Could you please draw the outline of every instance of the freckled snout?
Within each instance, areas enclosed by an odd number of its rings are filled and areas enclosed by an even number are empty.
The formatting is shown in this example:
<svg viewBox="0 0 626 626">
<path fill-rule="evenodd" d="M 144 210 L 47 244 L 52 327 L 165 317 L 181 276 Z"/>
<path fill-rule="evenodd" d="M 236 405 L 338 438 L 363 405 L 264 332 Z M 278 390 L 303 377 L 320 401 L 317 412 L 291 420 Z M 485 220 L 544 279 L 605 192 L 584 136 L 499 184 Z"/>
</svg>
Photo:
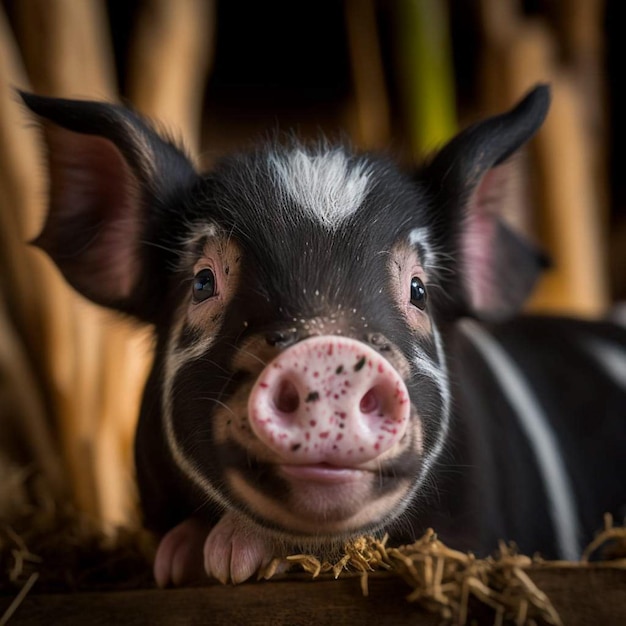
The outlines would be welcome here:
<svg viewBox="0 0 626 626">
<path fill-rule="evenodd" d="M 250 394 L 248 406 L 251 427 L 258 438 L 271 449 L 279 454 L 283 462 L 297 464 L 327 463 L 341 467 L 358 465 L 377 458 L 400 440 L 406 431 L 410 413 L 409 396 L 403 380 L 387 360 L 365 344 L 352 339 L 334 336 L 308 338 L 285 350 L 264 369 Z"/>
</svg>

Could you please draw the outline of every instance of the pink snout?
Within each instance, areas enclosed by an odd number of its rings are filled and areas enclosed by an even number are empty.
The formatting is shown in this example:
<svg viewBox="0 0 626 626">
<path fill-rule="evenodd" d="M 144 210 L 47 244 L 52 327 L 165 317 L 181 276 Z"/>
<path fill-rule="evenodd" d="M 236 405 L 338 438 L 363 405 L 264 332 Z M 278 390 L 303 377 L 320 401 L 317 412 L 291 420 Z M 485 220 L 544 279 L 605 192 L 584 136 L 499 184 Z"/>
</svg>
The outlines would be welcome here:
<svg viewBox="0 0 626 626">
<path fill-rule="evenodd" d="M 377 458 L 397 443 L 405 433 L 410 415 L 410 403 L 406 386 L 397 372 L 386 359 L 363 343 L 352 339 L 334 336 L 308 338 L 285 350 L 264 369 L 251 392 L 248 404 L 251 427 L 258 438 L 271 449 L 279 454 L 283 462 L 290 464 L 310 464 L 325 463 L 345 467 L 352 467 Z"/>
</svg>

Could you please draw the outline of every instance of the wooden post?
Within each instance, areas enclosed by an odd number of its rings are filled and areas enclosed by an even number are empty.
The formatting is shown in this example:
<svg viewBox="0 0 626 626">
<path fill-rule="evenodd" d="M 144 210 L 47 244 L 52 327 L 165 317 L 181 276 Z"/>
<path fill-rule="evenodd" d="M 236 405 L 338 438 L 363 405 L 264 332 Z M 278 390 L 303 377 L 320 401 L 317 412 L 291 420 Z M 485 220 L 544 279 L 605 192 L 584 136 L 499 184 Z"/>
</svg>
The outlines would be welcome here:
<svg viewBox="0 0 626 626">
<path fill-rule="evenodd" d="M 353 104 L 355 116 L 352 133 L 359 147 L 366 150 L 382 149 L 387 147 L 390 137 L 390 112 L 376 20 L 375 2 L 371 0 L 346 0 L 345 7 L 347 33 L 354 90 Z"/>
<path fill-rule="evenodd" d="M 538 81 L 551 83 L 553 98 L 551 112 L 529 151 L 532 161 L 525 177 L 526 185 L 534 183 L 539 192 L 517 200 L 517 210 L 527 214 L 515 216 L 513 220 L 536 231 L 554 262 L 553 268 L 547 272 L 530 304 L 531 310 L 594 317 L 605 313 L 609 302 L 606 269 L 606 248 L 603 227 L 602 194 L 597 183 L 593 134 L 585 92 L 572 68 L 560 65 L 559 57 L 560 43 L 544 21 L 523 17 L 519 3 L 503 3 L 496 0 L 481 0 L 481 17 L 486 42 L 484 88 L 489 105 L 500 110 L 511 105 Z M 537 208 L 529 213 L 534 204 Z"/>
<path fill-rule="evenodd" d="M 200 146 L 202 107 L 207 75 L 211 67 L 215 50 L 216 7 L 214 0 L 147 0 L 142 5 L 129 59 L 129 99 L 139 111 L 174 130 L 177 136 L 181 134 L 186 146 L 197 156 Z"/>
<path fill-rule="evenodd" d="M 43 350 L 53 389 L 53 398 L 63 455 L 69 467 L 75 500 L 79 508 L 107 525 L 126 522 L 132 507 L 132 492 L 129 488 L 131 471 L 127 454 L 111 455 L 119 444 L 119 427 L 123 423 L 124 439 L 128 445 L 127 431 L 135 423 L 139 393 L 122 395 L 113 380 L 124 380 L 127 374 L 135 380 L 135 366 L 128 372 L 124 351 L 131 332 L 126 322 L 111 322 L 107 314 L 74 293 L 61 279 L 49 261 L 40 259 L 48 292 L 43 313 L 47 340 Z M 116 90 L 105 5 L 101 0 L 25 0 L 17 5 L 17 24 L 25 61 L 36 92 L 58 96 L 116 100 Z M 110 397 L 117 397 L 116 419 L 111 419 Z M 107 375 L 106 368 L 115 363 L 115 376 Z M 43 216 L 44 208 L 39 207 L 37 213 Z"/>
<path fill-rule="evenodd" d="M 25 246 L 25 240 L 33 234 L 33 227 L 43 193 L 43 176 L 39 176 L 40 143 L 34 135 L 23 131 L 28 121 L 12 88 L 28 86 L 17 48 L 3 12 L 0 6 L 0 323 L 0 376 L 3 380 L 2 399 L 0 403 L 0 418 L 3 423 L 3 430 L 12 430 L 21 446 L 31 453 L 30 467 L 42 472 L 52 497 L 59 498 L 65 493 L 66 479 L 56 443 L 50 428 L 40 367 L 36 360 L 42 345 L 43 331 L 40 312 L 49 291 L 45 271 L 41 272 L 41 259 Z"/>
<path fill-rule="evenodd" d="M 456 130 L 456 107 L 449 27 L 446 5 L 438 0 L 402 0 L 397 7 L 396 29 L 399 46 L 399 66 L 401 70 L 401 83 L 403 88 L 411 151 L 415 160 L 420 160 L 450 138 Z"/>
</svg>

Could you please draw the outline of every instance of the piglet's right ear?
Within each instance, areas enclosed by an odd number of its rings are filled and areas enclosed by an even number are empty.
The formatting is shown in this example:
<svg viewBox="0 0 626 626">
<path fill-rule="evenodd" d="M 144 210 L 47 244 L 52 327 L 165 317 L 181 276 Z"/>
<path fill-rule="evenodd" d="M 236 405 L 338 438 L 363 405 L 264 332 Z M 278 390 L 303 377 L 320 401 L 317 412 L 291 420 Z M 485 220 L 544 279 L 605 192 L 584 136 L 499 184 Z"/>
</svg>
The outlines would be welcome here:
<svg viewBox="0 0 626 626">
<path fill-rule="evenodd" d="M 154 271 L 147 272 L 156 249 L 166 247 L 160 239 L 159 206 L 193 181 L 196 173 L 190 162 L 175 146 L 164 140 L 140 117 L 124 107 L 106 103 L 43 97 L 21 92 L 20 96 L 29 109 L 42 118 L 49 155 L 50 185 L 48 215 L 42 232 L 33 243 L 46 251 L 58 266 L 70 284 L 82 294 L 99 304 L 115 308 L 150 321 L 157 304 L 152 283 L 164 263 L 154 263 Z"/>
</svg>

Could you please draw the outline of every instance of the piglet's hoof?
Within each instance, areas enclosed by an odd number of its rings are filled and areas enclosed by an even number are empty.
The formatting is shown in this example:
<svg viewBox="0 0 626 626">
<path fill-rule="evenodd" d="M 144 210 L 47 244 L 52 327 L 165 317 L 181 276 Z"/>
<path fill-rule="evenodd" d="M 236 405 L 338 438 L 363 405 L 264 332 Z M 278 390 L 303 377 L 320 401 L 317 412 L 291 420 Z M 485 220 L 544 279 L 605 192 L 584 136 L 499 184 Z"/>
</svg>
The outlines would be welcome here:
<svg viewBox="0 0 626 626">
<path fill-rule="evenodd" d="M 211 529 L 210 525 L 203 523 L 195 518 L 189 518 L 169 531 L 163 538 L 158 547 L 154 565 L 154 575 L 157 585 L 162 588 L 170 585 L 179 586 L 203 577 L 204 571 L 202 549 L 206 539 Z"/>
<path fill-rule="evenodd" d="M 271 548 L 268 543 L 239 521 L 238 517 L 227 512 L 209 534 L 204 545 L 204 567 L 207 575 L 218 580 L 224 584 L 230 583 L 237 584 L 243 582 L 253 575 L 262 567 L 268 564 L 273 556 Z"/>
</svg>

